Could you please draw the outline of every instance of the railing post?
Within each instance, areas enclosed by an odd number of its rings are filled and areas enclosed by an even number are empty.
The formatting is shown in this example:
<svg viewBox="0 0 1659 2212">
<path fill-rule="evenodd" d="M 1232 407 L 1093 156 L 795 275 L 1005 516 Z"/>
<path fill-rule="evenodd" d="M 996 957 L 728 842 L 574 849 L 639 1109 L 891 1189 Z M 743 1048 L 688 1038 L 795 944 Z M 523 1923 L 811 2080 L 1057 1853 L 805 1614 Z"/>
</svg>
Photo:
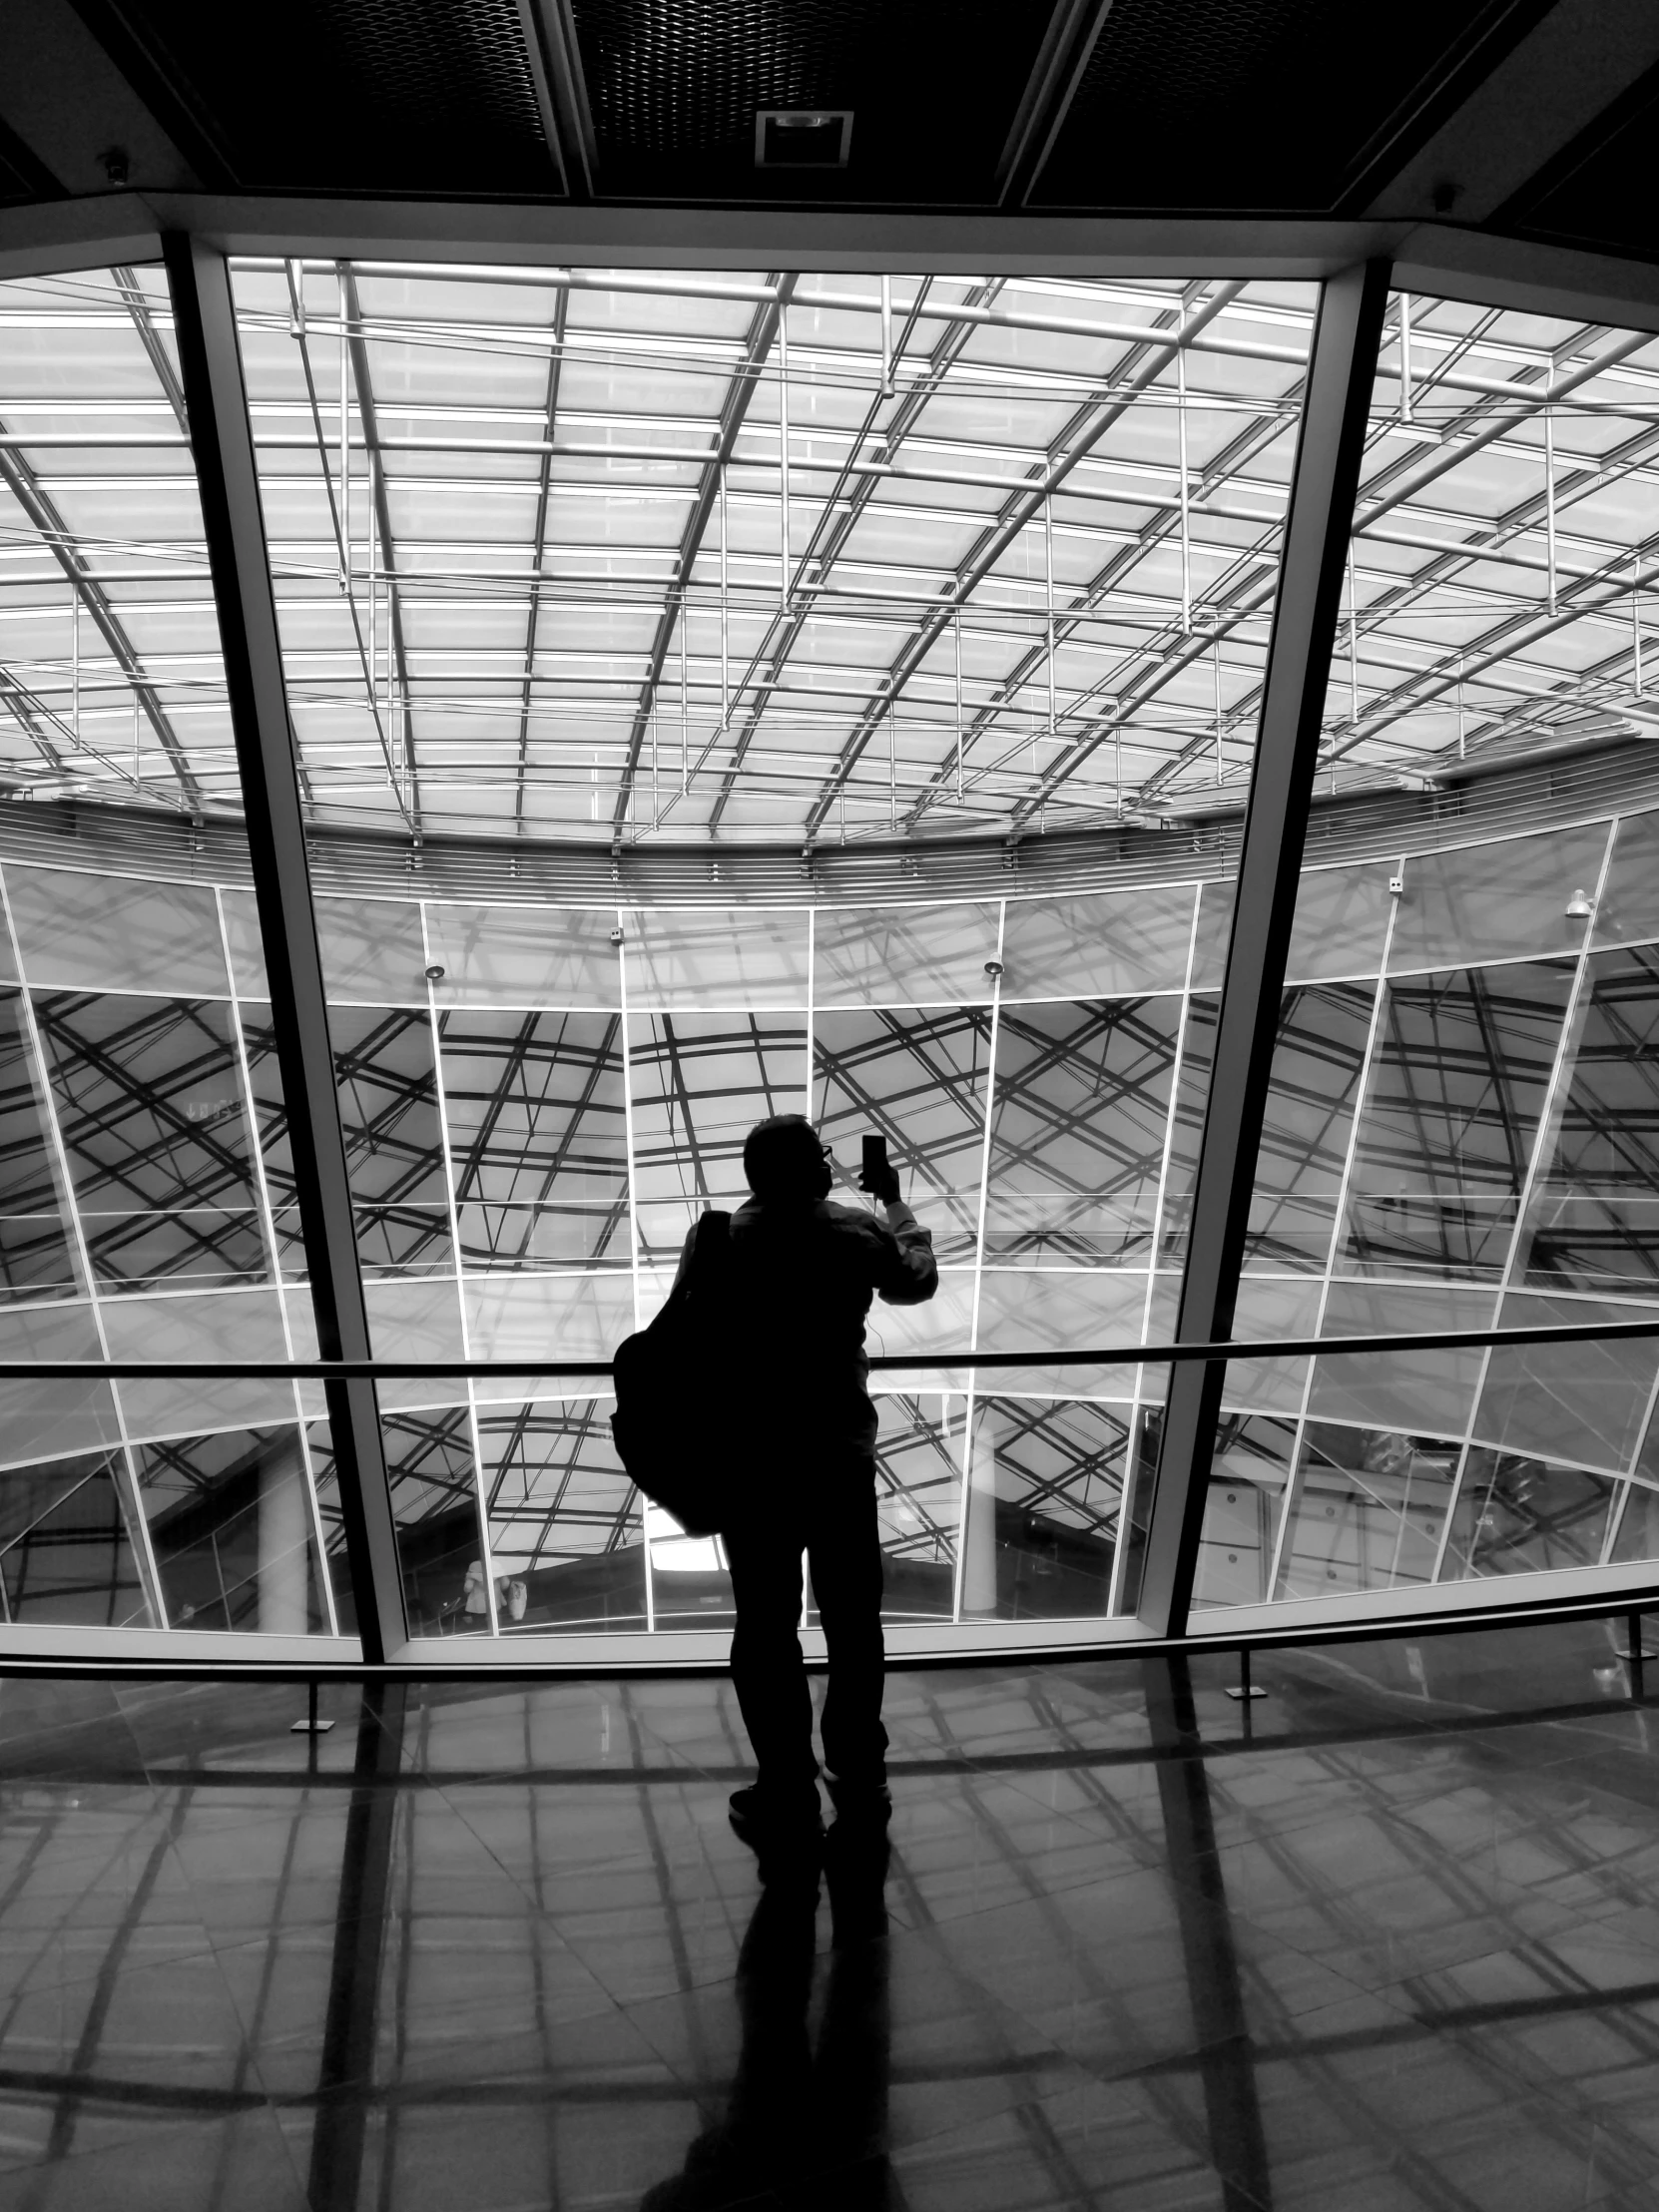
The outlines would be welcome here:
<svg viewBox="0 0 1659 2212">
<path fill-rule="evenodd" d="M 163 240 L 215 596 L 310 1289 L 321 1358 L 357 1361 L 372 1356 L 355 1242 L 293 744 L 228 266 L 224 256 L 179 233 Z M 364 1658 L 376 1664 L 395 1654 L 407 1637 L 394 1528 L 373 1382 L 331 1381 L 324 1384 L 347 1552 Z"/>
<path fill-rule="evenodd" d="M 1231 1335 L 1280 1009 L 1330 667 L 1388 280 L 1388 264 L 1377 261 L 1349 269 L 1325 283 L 1316 323 L 1288 509 L 1236 900 L 1193 1203 L 1176 1336 L 1180 1343 L 1218 1342 Z M 1138 1615 L 1150 1634 L 1181 1635 L 1187 1624 L 1225 1367 L 1191 1361 L 1172 1367 L 1142 1578 Z"/>
</svg>

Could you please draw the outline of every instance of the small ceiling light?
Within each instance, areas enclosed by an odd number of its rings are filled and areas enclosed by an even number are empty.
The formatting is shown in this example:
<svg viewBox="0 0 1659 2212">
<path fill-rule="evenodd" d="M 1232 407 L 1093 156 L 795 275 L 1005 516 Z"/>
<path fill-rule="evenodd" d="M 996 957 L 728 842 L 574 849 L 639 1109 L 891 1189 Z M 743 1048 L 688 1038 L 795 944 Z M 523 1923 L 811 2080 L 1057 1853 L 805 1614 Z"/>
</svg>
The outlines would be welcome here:
<svg viewBox="0 0 1659 2212">
<path fill-rule="evenodd" d="M 425 979 L 433 983 L 443 980 L 446 971 L 442 964 L 432 964 L 425 967 L 424 972 Z"/>
<path fill-rule="evenodd" d="M 847 165 L 853 117 L 850 110 L 798 109 L 794 110 L 762 110 L 756 112 L 755 161 L 756 167 L 839 169 Z"/>
<path fill-rule="evenodd" d="M 1001 977 L 1004 971 L 1004 965 L 1000 960 L 992 959 L 984 962 L 984 972 L 988 978 L 995 980 Z"/>
<path fill-rule="evenodd" d="M 1565 908 L 1565 918 L 1583 920 L 1588 918 L 1594 913 L 1594 902 L 1582 888 L 1575 889 Z"/>
</svg>

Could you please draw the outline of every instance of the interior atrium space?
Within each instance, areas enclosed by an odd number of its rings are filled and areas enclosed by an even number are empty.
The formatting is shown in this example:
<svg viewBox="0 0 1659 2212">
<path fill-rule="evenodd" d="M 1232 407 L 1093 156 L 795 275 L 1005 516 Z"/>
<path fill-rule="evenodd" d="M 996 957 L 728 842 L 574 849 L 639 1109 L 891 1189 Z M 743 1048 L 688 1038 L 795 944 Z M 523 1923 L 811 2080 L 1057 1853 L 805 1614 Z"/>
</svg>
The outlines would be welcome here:
<svg viewBox="0 0 1659 2212">
<path fill-rule="evenodd" d="M 1654 2202 L 1659 1532 L 1659 236 L 1650 184 L 1659 8 L 1449 0 L 1378 20 L 1326 0 L 1046 0 L 1022 9 L 930 1 L 313 0 L 259 28 L 184 0 L 36 0 L 0 21 L 0 2205 L 24 2212 L 1636 2212 Z"/>
</svg>

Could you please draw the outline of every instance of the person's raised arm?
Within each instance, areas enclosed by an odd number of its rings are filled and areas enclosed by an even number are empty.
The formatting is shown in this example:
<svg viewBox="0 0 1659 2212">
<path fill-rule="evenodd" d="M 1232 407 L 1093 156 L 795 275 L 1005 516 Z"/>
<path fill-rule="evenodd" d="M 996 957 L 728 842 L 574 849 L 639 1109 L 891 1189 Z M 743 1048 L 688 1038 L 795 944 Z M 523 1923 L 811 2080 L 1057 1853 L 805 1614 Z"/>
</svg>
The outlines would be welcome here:
<svg viewBox="0 0 1659 2212">
<path fill-rule="evenodd" d="M 920 1225 L 900 1195 L 897 1173 L 889 1163 L 878 1176 L 872 1176 L 865 1186 L 883 1207 L 890 1239 L 882 1239 L 882 1263 L 874 1288 L 885 1303 L 900 1305 L 921 1303 L 931 1298 L 937 1289 L 937 1267 L 932 1253 L 930 1232 Z"/>
</svg>

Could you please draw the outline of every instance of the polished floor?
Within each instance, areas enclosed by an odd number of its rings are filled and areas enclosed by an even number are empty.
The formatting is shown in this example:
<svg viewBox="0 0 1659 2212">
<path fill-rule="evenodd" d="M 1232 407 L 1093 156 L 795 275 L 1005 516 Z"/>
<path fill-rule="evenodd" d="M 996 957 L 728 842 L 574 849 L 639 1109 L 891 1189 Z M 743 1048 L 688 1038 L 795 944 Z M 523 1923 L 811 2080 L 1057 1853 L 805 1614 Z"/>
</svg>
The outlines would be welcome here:
<svg viewBox="0 0 1659 2212">
<path fill-rule="evenodd" d="M 889 1685 L 895 1800 L 890 1852 L 832 1837 L 824 1867 L 759 1867 L 725 1819 L 747 1753 L 727 1685 L 712 1679 L 323 1693 L 325 1737 L 291 1735 L 302 1691 L 0 1681 L 0 2206 L 26 2212 L 535 2212 L 550 2206 L 1023 2212 L 1049 2207 L 1630 2212 L 1659 2205 L 1659 1744 L 1602 1623 L 1260 1657 L 1251 1708 L 1224 1696 L 1232 1662 L 1140 1662 L 900 1674 Z"/>
</svg>

